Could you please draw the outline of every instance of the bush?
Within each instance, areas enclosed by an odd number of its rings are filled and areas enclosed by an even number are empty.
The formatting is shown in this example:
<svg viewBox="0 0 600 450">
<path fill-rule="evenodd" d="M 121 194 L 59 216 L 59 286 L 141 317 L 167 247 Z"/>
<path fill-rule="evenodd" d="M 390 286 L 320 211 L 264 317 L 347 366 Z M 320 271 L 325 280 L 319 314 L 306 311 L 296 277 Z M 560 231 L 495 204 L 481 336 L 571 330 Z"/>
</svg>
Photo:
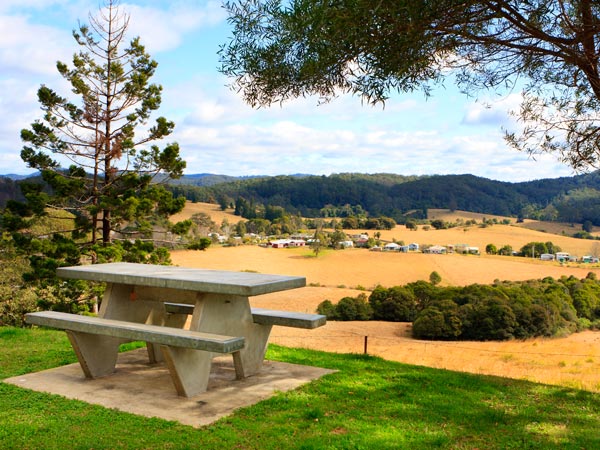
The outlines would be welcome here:
<svg viewBox="0 0 600 450">
<path fill-rule="evenodd" d="M 329 300 L 327 299 L 320 303 L 317 307 L 317 313 L 326 316 L 328 320 L 337 320 L 337 313 L 335 305 Z"/>
<path fill-rule="evenodd" d="M 196 239 L 195 240 L 188 244 L 187 248 L 191 250 L 205 250 L 210 246 L 212 242 L 210 238 L 204 237 Z"/>
<path fill-rule="evenodd" d="M 343 321 L 363 321 L 370 320 L 372 316 L 372 309 L 368 302 L 365 294 L 360 294 L 356 297 L 345 297 L 340 300 L 336 306 L 337 318 Z"/>
<path fill-rule="evenodd" d="M 372 310 L 370 305 L 367 301 L 366 294 L 362 293 L 355 297 L 343 297 L 335 306 L 330 300 L 326 300 L 320 303 L 317 308 L 317 313 L 325 315 L 328 320 L 353 321 L 364 321 L 372 319 Z"/>
<path fill-rule="evenodd" d="M 452 300 L 442 300 L 429 307 L 421 311 L 413 323 L 413 336 L 422 339 L 435 339 L 448 340 L 455 339 L 462 334 L 462 323 L 458 314 L 459 310 L 457 305 Z"/>
<path fill-rule="evenodd" d="M 435 286 L 439 284 L 442 280 L 442 278 L 437 271 L 432 271 L 429 277 L 429 279 L 430 283 Z"/>
<path fill-rule="evenodd" d="M 25 326 L 24 317 L 26 313 L 38 310 L 37 303 L 38 297 L 32 288 L 31 288 L 8 292 L 4 292 L 0 291 L 0 326 L 10 326 L 21 327 Z"/>
<path fill-rule="evenodd" d="M 397 322 L 410 322 L 414 320 L 417 310 L 417 303 L 416 298 L 410 289 L 398 286 L 387 289 L 380 286 L 377 286 L 368 299 L 373 311 L 373 318 L 376 320 L 383 320 Z"/>
</svg>

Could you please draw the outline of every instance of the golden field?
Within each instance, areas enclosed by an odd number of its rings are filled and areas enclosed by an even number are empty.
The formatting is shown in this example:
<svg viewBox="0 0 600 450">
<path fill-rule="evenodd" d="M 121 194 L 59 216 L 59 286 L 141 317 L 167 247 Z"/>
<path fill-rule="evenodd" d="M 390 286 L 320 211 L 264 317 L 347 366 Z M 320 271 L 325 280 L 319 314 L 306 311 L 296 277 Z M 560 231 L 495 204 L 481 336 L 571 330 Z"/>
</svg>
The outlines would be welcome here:
<svg viewBox="0 0 600 450">
<path fill-rule="evenodd" d="M 318 304 L 326 298 L 334 302 L 345 296 L 354 296 L 379 284 L 388 287 L 422 279 L 427 281 L 432 271 L 437 271 L 446 285 L 464 285 L 474 283 L 490 283 L 496 280 L 521 280 L 551 276 L 556 278 L 564 275 L 584 278 L 589 271 L 600 272 L 600 267 L 573 264 L 563 266 L 553 262 L 543 262 L 529 258 L 492 256 L 407 254 L 369 251 L 362 249 L 351 249 L 321 252 L 316 258 L 309 248 L 276 249 L 253 246 L 224 247 L 212 246 L 206 251 L 172 251 L 173 263 L 180 266 L 305 276 L 308 287 L 256 297 L 251 300 L 254 306 L 295 311 L 314 312 Z M 299 346 L 335 352 L 363 352 L 366 335 L 368 353 L 401 362 L 460 371 L 511 377 L 600 391 L 600 333 L 588 331 L 564 338 L 501 342 L 435 342 L 415 340 L 410 337 L 410 324 L 375 322 L 329 322 L 326 326 L 313 330 L 274 327 L 271 341 L 282 345 Z M 473 227 L 444 230 L 410 231 L 403 227 L 381 232 L 381 239 L 441 245 L 463 243 L 483 249 L 490 242 L 498 247 L 508 244 L 517 250 L 529 241 L 551 241 L 566 251 L 579 255 L 591 254 L 595 243 L 508 225 L 494 225 L 486 228 Z M 189 204 L 177 220 L 189 217 L 193 212 L 207 212 L 218 224 L 226 216 L 231 224 L 240 218 L 218 210 L 218 205 Z"/>
</svg>

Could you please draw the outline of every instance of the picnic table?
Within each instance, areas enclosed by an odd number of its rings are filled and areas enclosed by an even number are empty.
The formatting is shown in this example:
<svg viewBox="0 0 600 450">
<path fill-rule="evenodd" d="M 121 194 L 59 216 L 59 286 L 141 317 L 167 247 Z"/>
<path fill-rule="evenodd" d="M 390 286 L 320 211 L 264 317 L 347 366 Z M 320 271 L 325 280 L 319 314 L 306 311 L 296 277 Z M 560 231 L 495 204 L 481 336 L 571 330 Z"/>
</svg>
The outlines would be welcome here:
<svg viewBox="0 0 600 450">
<path fill-rule="evenodd" d="M 303 287 L 306 283 L 305 277 L 201 269 L 129 263 L 109 263 L 58 268 L 57 275 L 63 278 L 88 280 L 107 283 L 98 318 L 50 311 L 26 314 L 28 323 L 65 329 L 69 337 L 84 373 L 89 379 L 114 373 L 119 344 L 133 340 L 146 340 L 150 363 L 165 361 L 179 395 L 190 397 L 206 390 L 208 383 L 212 359 L 215 354 L 232 354 L 237 379 L 258 373 L 262 366 L 272 326 L 277 325 L 307 328 L 315 328 L 325 324 L 325 317 L 321 315 L 251 308 L 249 298 L 253 296 Z"/>
</svg>

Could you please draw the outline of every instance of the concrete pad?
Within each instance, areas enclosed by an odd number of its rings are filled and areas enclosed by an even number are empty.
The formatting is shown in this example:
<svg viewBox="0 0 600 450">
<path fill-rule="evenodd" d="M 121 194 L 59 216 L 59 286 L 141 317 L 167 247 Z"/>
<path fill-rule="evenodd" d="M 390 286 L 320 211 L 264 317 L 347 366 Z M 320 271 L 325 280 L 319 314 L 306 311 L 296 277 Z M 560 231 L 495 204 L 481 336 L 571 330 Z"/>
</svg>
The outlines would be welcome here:
<svg viewBox="0 0 600 450">
<path fill-rule="evenodd" d="M 335 371 L 326 369 L 265 360 L 261 373 L 236 381 L 232 356 L 221 356 L 214 359 L 207 391 L 190 398 L 178 397 L 166 367 L 161 364 L 149 364 L 146 349 L 142 348 L 119 354 L 116 372 L 109 376 L 91 380 L 85 378 L 78 363 L 11 378 L 2 381 L 21 387 L 59 395 L 147 417 L 156 417 L 196 427 L 204 426 L 232 413 L 236 409 L 255 404 L 279 392 L 288 391 Z"/>
</svg>

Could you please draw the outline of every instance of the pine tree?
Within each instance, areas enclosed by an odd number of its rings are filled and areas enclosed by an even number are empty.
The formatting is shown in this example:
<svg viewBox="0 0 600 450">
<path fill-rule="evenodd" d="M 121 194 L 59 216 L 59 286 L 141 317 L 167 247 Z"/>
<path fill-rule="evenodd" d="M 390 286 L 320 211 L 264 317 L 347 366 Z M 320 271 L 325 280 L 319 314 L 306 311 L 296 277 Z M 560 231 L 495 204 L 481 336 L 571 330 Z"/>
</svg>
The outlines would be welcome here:
<svg viewBox="0 0 600 450">
<path fill-rule="evenodd" d="M 174 128 L 174 123 L 160 116 L 152 126 L 148 123 L 152 113 L 160 107 L 162 86 L 150 82 L 158 65 L 147 53 L 137 37 L 126 44 L 129 16 L 119 9 L 118 0 L 108 0 L 96 16 L 89 15 L 90 25 L 82 25 L 72 33 L 81 50 L 74 55 L 71 67 L 61 61 L 57 63 L 58 72 L 69 83 L 77 100 L 69 100 L 43 84 L 38 91 L 38 99 L 44 115 L 27 129 L 22 130 L 21 137 L 25 144 L 21 152 L 22 159 L 32 168 L 38 169 L 50 191 L 25 185 L 26 196 L 35 213 L 44 214 L 53 209 L 67 210 L 75 215 L 74 237 L 86 236 L 88 245 L 111 242 L 112 232 L 126 226 L 131 229 L 150 231 L 152 216 L 165 216 L 182 209 L 185 199 L 174 199 L 160 183 L 167 179 L 180 177 L 186 164 L 179 156 L 178 143 L 169 143 L 162 150 L 154 142 L 169 136 Z"/>
</svg>

